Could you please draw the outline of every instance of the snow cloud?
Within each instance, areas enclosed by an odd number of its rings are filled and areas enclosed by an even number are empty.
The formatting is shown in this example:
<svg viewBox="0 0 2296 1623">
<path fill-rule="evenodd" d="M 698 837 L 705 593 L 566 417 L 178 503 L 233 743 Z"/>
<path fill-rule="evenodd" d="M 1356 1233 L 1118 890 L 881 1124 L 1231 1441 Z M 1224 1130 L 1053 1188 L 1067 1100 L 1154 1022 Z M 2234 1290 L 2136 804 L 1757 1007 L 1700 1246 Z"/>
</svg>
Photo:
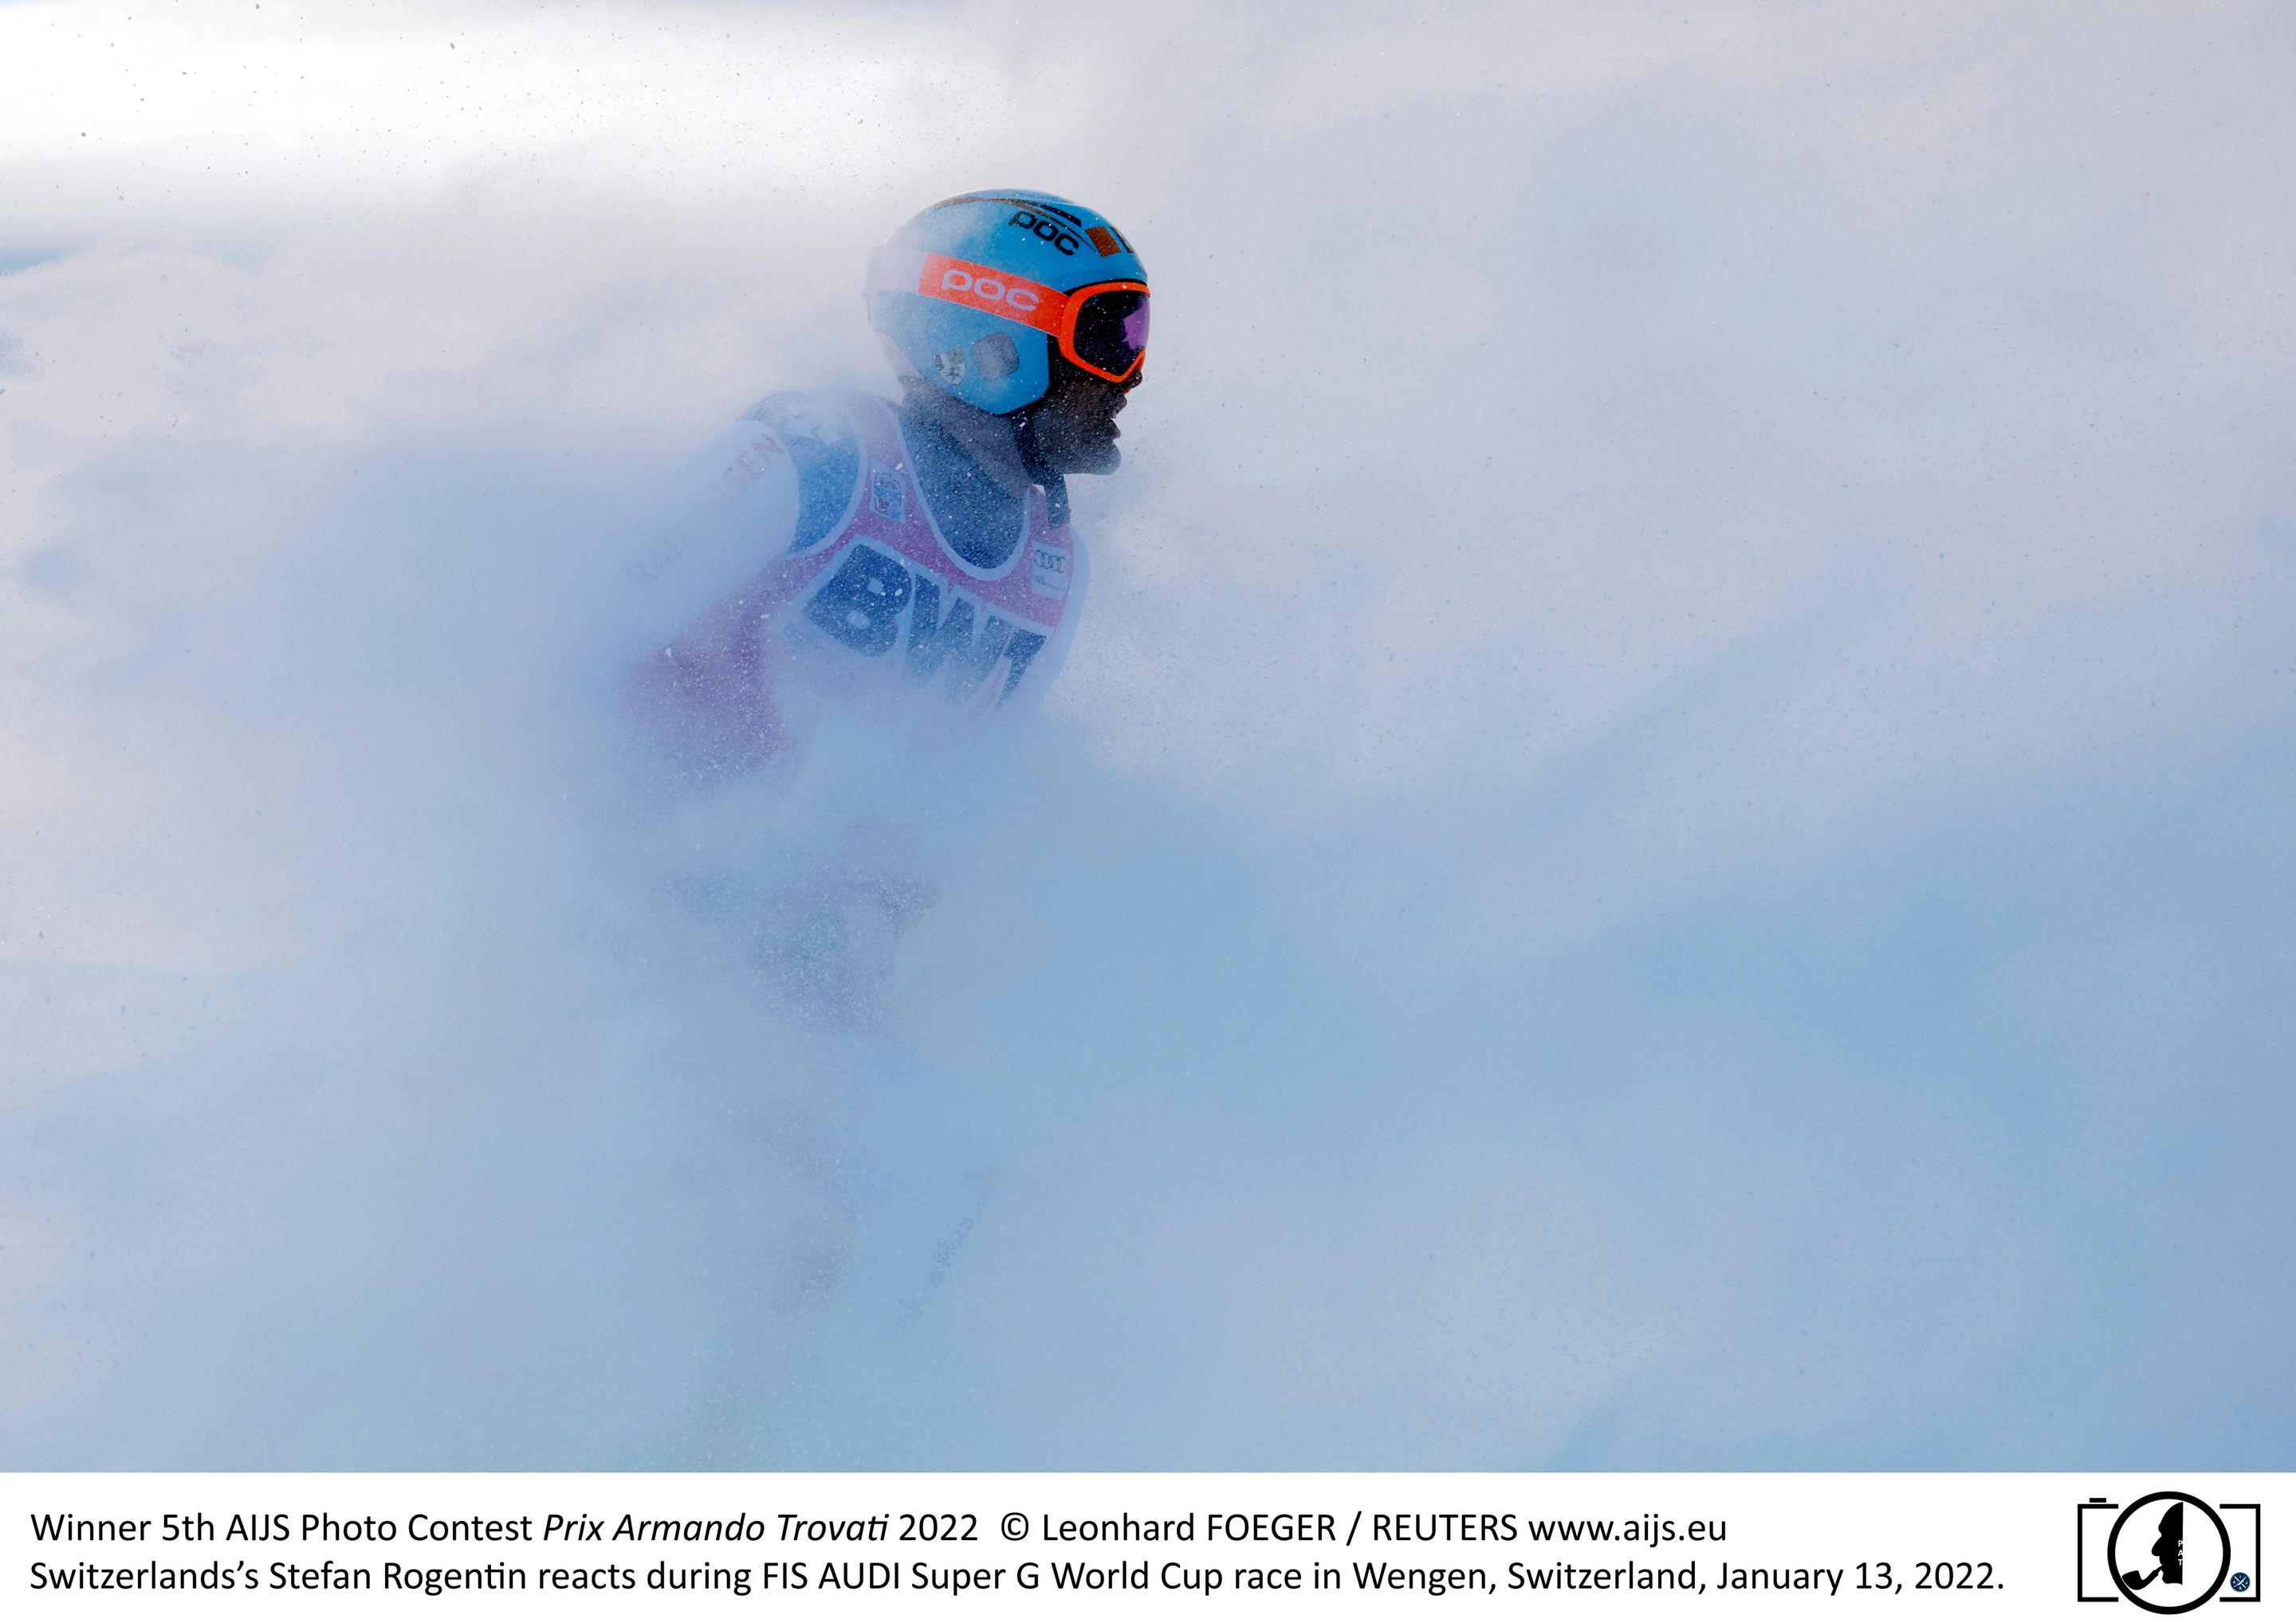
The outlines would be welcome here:
<svg viewBox="0 0 2296 1623">
<path fill-rule="evenodd" d="M 724 1464 L 1120 1467 L 2287 1466 L 2296 1418 L 2280 1368 L 2290 1333 L 2296 783 L 2296 134 L 2285 114 L 2296 20 L 2273 4 L 1327 6 L 1314 17 L 1184 4 L 1111 20 L 1036 4 L 159 8 L 29 0 L 0 16 L 0 1463 L 70 1466 Z M 1090 612 L 1042 723 L 934 855 L 944 898 L 904 948 L 898 980 L 906 1039 L 1003 1122 L 1004 1182 L 939 1304 L 876 1387 L 823 1377 L 802 1260 L 835 1222 L 787 1148 L 840 1062 L 775 1023 L 719 932 L 664 899 L 665 854 L 630 841 L 585 628 L 679 456 L 767 390 L 877 373 L 857 289 L 868 248 L 931 199 L 1001 183 L 1088 198 L 1141 244 L 1160 304 L 1120 475 L 1077 486 L 1095 570 Z M 735 802 L 767 866 L 827 836 L 825 800 Z"/>
</svg>

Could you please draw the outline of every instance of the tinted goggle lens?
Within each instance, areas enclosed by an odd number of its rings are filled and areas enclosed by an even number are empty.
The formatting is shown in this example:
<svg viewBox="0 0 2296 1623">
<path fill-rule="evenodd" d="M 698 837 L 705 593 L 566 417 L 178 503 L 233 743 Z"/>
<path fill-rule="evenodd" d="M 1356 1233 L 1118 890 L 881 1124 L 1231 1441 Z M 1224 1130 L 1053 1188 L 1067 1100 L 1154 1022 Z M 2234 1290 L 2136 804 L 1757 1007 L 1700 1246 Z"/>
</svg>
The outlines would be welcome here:
<svg viewBox="0 0 2296 1623">
<path fill-rule="evenodd" d="M 1092 293 L 1076 310 L 1073 345 L 1076 357 L 1093 368 L 1121 378 L 1136 366 L 1147 343 L 1151 299 L 1145 291 L 1121 288 Z"/>
</svg>

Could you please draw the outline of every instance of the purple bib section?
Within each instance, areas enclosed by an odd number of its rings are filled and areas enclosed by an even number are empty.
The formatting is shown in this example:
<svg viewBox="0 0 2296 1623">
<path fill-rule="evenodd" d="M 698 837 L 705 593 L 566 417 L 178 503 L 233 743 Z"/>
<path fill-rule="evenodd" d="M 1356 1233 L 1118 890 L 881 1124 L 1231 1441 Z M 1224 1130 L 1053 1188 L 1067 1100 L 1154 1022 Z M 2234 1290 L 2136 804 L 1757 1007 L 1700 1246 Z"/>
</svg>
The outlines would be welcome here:
<svg viewBox="0 0 2296 1623">
<path fill-rule="evenodd" d="M 864 453 L 842 521 L 816 545 L 777 557 L 630 674 L 630 698 L 644 722 L 694 768 L 728 773 L 750 770 L 790 751 L 793 743 L 780 693 L 789 682 L 816 674 L 833 683 L 898 683 L 951 708 L 993 708 L 1016 692 L 1064 619 L 1076 568 L 1069 530 L 1051 526 L 1043 491 L 1029 489 L 1019 544 L 996 570 L 980 570 L 957 555 L 936 528 L 891 408 L 875 398 L 839 403 Z M 772 458 L 751 456 L 727 471 L 728 479 L 755 478 Z"/>
</svg>

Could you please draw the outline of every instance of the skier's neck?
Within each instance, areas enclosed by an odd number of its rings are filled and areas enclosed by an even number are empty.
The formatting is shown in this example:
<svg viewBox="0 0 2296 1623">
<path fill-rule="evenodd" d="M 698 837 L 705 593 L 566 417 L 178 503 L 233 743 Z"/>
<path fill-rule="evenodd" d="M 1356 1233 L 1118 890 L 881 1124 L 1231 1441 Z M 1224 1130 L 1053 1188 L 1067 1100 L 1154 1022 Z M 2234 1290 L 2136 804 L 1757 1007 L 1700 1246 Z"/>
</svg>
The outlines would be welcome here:
<svg viewBox="0 0 2296 1623">
<path fill-rule="evenodd" d="M 947 435 L 971 463 L 1008 497 L 1022 497 L 1035 482 L 1019 447 L 1013 421 L 971 406 L 927 385 L 914 384 L 906 391 L 905 409 L 929 421 Z"/>
</svg>

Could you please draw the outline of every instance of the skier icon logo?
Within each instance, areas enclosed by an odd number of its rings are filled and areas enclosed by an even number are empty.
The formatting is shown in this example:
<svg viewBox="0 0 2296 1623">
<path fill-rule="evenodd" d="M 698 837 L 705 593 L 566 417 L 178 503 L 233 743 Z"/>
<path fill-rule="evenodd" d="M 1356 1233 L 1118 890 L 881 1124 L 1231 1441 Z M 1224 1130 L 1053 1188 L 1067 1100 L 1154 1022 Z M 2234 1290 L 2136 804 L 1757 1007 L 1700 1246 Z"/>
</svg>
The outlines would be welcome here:
<svg viewBox="0 0 2296 1623">
<path fill-rule="evenodd" d="M 2142 1610 L 2168 1615 L 2190 1611 L 2213 1600 L 2251 1602 L 2261 1598 L 2255 1586 L 2260 1531 L 2260 1505 L 2226 1504 L 2221 1510 L 2194 1494 L 2163 1489 L 2121 1505 L 2095 1497 L 2078 1507 L 2079 1599 L 2085 1602 L 2127 1600 Z"/>
</svg>

